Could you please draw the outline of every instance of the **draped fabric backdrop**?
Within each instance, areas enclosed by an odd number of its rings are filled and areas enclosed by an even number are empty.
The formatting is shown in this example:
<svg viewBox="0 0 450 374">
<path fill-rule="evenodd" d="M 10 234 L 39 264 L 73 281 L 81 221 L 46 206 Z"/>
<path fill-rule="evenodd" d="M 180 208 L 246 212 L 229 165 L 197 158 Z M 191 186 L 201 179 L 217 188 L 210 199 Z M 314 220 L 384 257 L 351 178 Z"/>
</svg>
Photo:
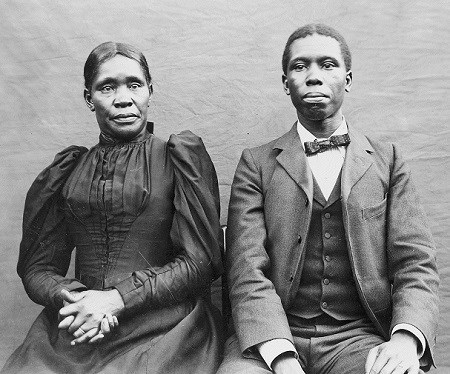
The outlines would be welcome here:
<svg viewBox="0 0 450 374">
<path fill-rule="evenodd" d="M 40 308 L 29 300 L 15 271 L 21 232 L 21 220 L 26 192 L 35 177 L 53 158 L 54 154 L 70 144 L 90 146 L 96 144 L 98 133 L 94 116 L 84 105 L 82 70 L 87 54 L 99 43 L 111 40 L 131 43 L 142 49 L 148 59 L 154 82 L 154 93 L 149 118 L 155 122 L 155 133 L 166 140 L 172 132 L 190 129 L 202 137 L 216 166 L 219 178 L 222 200 L 222 222 L 226 223 L 230 185 L 237 162 L 243 148 L 266 142 L 286 132 L 296 119 L 296 114 L 281 85 L 281 56 L 287 37 L 297 27 L 310 22 L 322 22 L 337 28 L 346 38 L 352 51 L 354 84 L 344 103 L 344 112 L 349 123 L 370 134 L 380 134 L 401 144 L 408 159 L 437 244 L 441 281 L 441 313 L 437 353 L 438 373 L 450 373 L 450 357 L 447 353 L 450 346 L 450 173 L 449 88 L 450 2 L 445 0 L 326 0 L 322 1 L 302 0 L 243 0 L 237 1 L 165 0 L 136 0 L 128 2 L 113 0 L 58 2 L 47 0 L 0 0 L 0 248 L 1 252 L 0 271 L 0 366 L 22 340 Z"/>
</svg>

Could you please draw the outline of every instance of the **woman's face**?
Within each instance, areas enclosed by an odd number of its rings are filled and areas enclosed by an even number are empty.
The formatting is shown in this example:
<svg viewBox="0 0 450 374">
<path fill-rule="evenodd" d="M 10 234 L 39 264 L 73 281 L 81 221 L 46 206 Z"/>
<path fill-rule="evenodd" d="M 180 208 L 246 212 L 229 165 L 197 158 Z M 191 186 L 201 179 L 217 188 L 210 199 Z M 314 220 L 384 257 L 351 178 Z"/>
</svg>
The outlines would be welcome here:
<svg viewBox="0 0 450 374">
<path fill-rule="evenodd" d="M 150 97 L 150 90 L 141 67 L 137 61 L 117 54 L 116 56 L 106 61 L 100 65 L 98 72 L 93 81 L 90 92 L 86 89 L 84 93 L 85 99 L 88 106 L 91 110 L 95 112 L 100 129 L 103 133 L 114 138 L 124 140 L 131 140 L 146 130 L 147 118 L 147 113 Z"/>
</svg>

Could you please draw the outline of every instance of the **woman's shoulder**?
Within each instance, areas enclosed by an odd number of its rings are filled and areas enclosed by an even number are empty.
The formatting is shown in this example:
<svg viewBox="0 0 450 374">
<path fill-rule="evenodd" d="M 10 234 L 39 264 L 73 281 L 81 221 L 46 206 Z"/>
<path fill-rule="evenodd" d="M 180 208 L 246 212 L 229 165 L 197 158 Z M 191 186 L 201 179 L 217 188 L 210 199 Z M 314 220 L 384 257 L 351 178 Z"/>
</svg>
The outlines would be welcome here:
<svg viewBox="0 0 450 374">
<path fill-rule="evenodd" d="M 53 189 L 62 184 L 66 180 L 77 164 L 81 156 L 87 153 L 88 149 L 82 146 L 71 145 L 56 154 L 52 163 L 39 173 L 32 185 L 29 192 L 32 194 L 35 189 L 37 190 L 41 189 L 45 186 L 47 188 Z"/>
<path fill-rule="evenodd" d="M 195 134 L 189 130 L 185 130 L 177 134 L 171 134 L 167 143 L 172 153 L 177 154 L 186 152 L 201 155 L 208 155 L 204 144 L 202 138 Z"/>
</svg>

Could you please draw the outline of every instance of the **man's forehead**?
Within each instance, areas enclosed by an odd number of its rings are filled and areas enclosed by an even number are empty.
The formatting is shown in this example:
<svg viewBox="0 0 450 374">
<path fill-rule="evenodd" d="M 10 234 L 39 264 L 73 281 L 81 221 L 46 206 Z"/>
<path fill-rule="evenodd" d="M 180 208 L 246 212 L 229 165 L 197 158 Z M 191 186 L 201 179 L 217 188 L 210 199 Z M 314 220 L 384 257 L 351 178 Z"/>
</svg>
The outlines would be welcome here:
<svg viewBox="0 0 450 374">
<path fill-rule="evenodd" d="M 333 57 L 340 60 L 343 60 L 341 49 L 339 42 L 335 39 L 331 37 L 317 34 L 312 34 L 314 35 L 309 35 L 304 38 L 297 39 L 291 44 L 290 49 L 290 54 L 291 60 L 301 58 L 303 57 L 308 58 L 324 57 L 325 56 Z"/>
</svg>

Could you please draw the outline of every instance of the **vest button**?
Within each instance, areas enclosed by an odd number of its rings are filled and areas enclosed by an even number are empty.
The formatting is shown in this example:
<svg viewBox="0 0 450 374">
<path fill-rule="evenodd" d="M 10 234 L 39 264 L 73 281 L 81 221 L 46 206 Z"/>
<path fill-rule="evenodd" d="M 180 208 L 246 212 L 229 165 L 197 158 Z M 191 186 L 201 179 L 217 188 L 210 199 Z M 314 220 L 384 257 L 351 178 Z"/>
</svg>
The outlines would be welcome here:
<svg viewBox="0 0 450 374">
<path fill-rule="evenodd" d="M 302 242 L 302 238 L 301 235 L 298 235 L 297 241 L 299 242 L 297 243 L 301 243 Z"/>
<path fill-rule="evenodd" d="M 327 285 L 330 283 L 329 279 L 325 278 L 323 281 L 324 284 Z"/>
<path fill-rule="evenodd" d="M 305 200 L 305 206 L 308 206 L 309 202 L 307 197 Z"/>
<path fill-rule="evenodd" d="M 331 217 L 331 214 L 327 212 L 327 213 L 324 214 L 324 217 L 328 219 Z"/>
<path fill-rule="evenodd" d="M 322 302 L 322 308 L 326 309 L 328 306 L 327 302 Z"/>
<path fill-rule="evenodd" d="M 331 236 L 331 234 L 327 232 L 324 234 L 325 238 L 329 239 Z"/>
<path fill-rule="evenodd" d="M 325 261 L 329 262 L 330 260 L 331 262 L 331 257 L 327 255 L 325 257 Z"/>
</svg>

